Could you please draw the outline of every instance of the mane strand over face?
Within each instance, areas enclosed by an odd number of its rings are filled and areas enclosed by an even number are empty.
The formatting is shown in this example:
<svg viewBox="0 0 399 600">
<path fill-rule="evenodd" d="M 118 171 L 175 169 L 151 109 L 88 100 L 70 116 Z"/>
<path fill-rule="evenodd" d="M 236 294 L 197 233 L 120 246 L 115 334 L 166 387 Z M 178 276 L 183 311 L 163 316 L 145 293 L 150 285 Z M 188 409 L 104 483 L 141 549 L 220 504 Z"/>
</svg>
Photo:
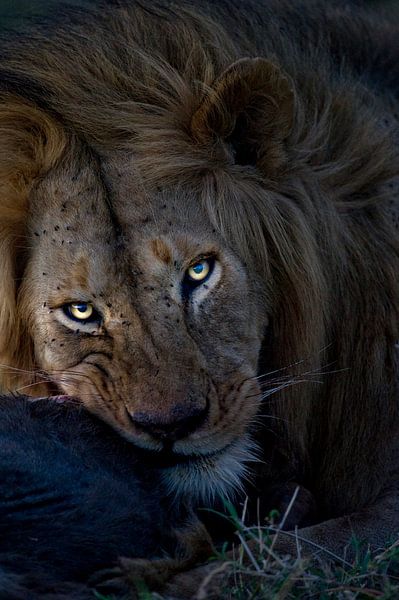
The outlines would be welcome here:
<svg viewBox="0 0 399 600">
<path fill-rule="evenodd" d="M 1 139 L 0 156 L 0 267 L 2 282 L 2 292 L 0 298 L 0 360 L 2 364 L 26 369 L 30 369 L 33 364 L 28 336 L 18 312 L 16 305 L 19 282 L 23 275 L 22 265 L 29 248 L 25 226 L 29 208 L 28 199 L 34 181 L 43 176 L 58 162 L 65 149 L 66 137 L 61 128 L 55 121 L 28 101 L 15 95 L 2 93 L 0 99 L 0 135 Z M 17 381 L 20 376 L 17 369 L 6 370 L 2 377 L 4 385 L 12 381 Z"/>
</svg>

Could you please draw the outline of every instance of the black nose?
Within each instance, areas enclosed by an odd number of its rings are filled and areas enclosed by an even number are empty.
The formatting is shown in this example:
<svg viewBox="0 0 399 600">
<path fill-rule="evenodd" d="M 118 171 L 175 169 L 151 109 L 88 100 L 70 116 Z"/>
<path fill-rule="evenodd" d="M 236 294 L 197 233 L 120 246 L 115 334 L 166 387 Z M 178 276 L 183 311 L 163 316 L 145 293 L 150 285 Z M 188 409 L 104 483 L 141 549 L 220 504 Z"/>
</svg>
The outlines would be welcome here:
<svg viewBox="0 0 399 600">
<path fill-rule="evenodd" d="M 188 414 L 187 410 L 180 407 L 175 407 L 171 416 L 153 412 L 135 412 L 130 415 L 131 420 L 138 429 L 146 432 L 155 438 L 164 441 L 175 441 L 185 437 L 199 427 L 204 421 L 207 415 L 208 409 L 206 408 L 191 409 Z"/>
</svg>

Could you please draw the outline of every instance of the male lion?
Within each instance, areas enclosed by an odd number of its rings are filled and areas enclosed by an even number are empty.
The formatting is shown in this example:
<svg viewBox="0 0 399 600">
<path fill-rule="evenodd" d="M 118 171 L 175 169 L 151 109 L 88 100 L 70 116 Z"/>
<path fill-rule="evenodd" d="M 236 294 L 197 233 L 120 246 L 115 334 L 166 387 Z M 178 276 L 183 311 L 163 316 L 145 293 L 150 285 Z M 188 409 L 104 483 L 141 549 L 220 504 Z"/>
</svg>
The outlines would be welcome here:
<svg viewBox="0 0 399 600">
<path fill-rule="evenodd" d="M 314 494 L 319 522 L 301 530 L 300 536 L 341 554 L 353 532 L 376 547 L 399 533 L 397 353 L 399 305 L 398 186 L 397 100 L 399 75 L 398 29 L 388 21 L 338 3 L 273 0 L 123 0 L 96 4 L 92 9 L 59 11 L 52 20 L 4 43 L 1 50 L 0 161 L 1 278 L 0 305 L 2 388 L 76 396 L 133 443 L 161 457 L 168 491 L 206 503 L 241 486 L 256 456 L 261 459 L 247 491 L 267 502 L 267 486 L 298 482 Z"/>
</svg>

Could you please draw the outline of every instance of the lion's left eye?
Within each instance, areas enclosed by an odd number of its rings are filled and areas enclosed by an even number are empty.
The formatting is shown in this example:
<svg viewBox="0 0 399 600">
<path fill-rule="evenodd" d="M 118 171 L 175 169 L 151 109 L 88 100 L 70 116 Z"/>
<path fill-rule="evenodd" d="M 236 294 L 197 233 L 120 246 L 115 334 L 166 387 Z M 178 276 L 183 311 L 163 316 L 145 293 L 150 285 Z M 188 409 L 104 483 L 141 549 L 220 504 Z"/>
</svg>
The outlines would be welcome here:
<svg viewBox="0 0 399 600">
<path fill-rule="evenodd" d="M 212 272 L 214 264 L 214 258 L 208 258 L 206 259 L 202 259 L 191 265 L 186 271 L 183 283 L 185 287 L 194 288 L 203 283 L 209 278 Z"/>
<path fill-rule="evenodd" d="M 187 271 L 187 275 L 191 280 L 196 281 L 202 281 L 208 276 L 210 269 L 210 265 L 208 260 L 202 260 L 190 267 Z"/>
<path fill-rule="evenodd" d="M 91 303 L 81 302 L 76 302 L 67 304 L 63 308 L 64 312 L 66 316 L 73 320 L 80 322 L 84 322 L 88 323 L 97 322 L 101 321 L 101 317 L 94 307 Z"/>
</svg>

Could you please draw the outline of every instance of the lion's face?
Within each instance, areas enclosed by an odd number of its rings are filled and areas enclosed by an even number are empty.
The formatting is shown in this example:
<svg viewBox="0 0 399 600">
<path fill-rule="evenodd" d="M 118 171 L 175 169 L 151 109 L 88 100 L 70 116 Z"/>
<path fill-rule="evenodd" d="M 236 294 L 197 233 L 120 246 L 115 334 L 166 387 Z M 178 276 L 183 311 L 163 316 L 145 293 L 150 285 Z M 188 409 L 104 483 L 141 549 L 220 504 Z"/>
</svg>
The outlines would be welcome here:
<svg viewBox="0 0 399 600">
<path fill-rule="evenodd" d="M 34 243 L 21 291 L 21 301 L 34 342 L 36 361 L 62 393 L 80 398 L 86 406 L 106 419 L 127 438 L 143 448 L 196 458 L 204 456 L 204 470 L 208 473 L 213 466 L 213 478 L 229 479 L 232 485 L 241 473 L 240 457 L 247 443 L 245 433 L 257 409 L 259 393 L 256 377 L 259 350 L 266 323 L 255 290 L 245 267 L 216 232 L 194 193 L 181 190 L 141 190 L 130 160 L 121 167 L 105 166 L 106 188 L 92 165 L 75 165 L 51 173 L 36 187 L 31 201 L 30 236 Z M 186 460 L 178 478 L 187 479 L 190 460 Z M 201 486 L 206 486 L 206 477 L 202 477 Z"/>
</svg>

